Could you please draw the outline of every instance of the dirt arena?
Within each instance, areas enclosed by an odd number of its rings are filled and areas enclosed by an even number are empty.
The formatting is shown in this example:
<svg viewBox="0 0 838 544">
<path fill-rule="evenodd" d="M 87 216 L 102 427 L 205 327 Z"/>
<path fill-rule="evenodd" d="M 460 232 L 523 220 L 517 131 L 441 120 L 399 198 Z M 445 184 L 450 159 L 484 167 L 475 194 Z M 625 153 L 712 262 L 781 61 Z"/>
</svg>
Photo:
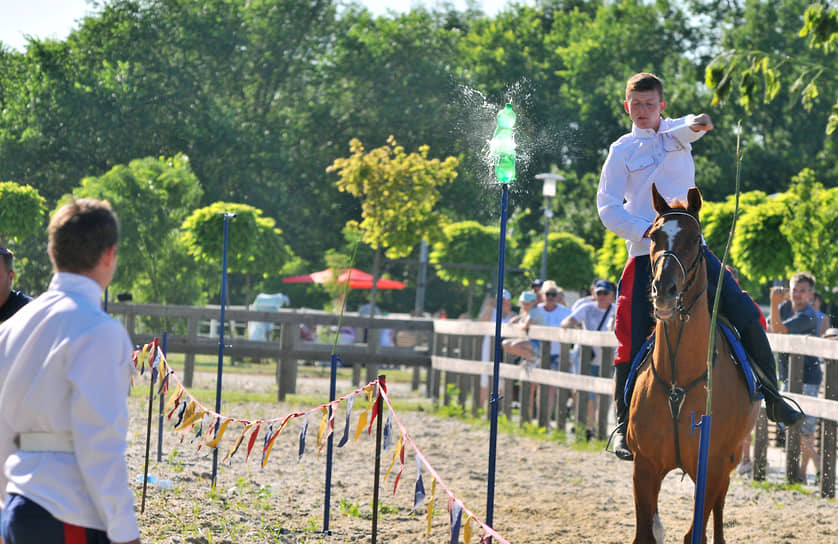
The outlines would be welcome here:
<svg viewBox="0 0 838 544">
<path fill-rule="evenodd" d="M 301 419 L 292 421 L 278 438 L 265 468 L 260 469 L 261 433 L 247 464 L 241 448 L 232 461 L 219 466 L 217 490 L 210 492 L 211 453 L 203 449 L 198 453 L 189 432 L 182 442 L 169 423 L 164 428 L 163 463 L 156 463 L 156 421 L 152 437 L 151 475 L 172 480 L 175 488 L 167 492 L 150 486 L 144 513 L 139 515 L 143 542 L 167 543 L 321 543 L 370 542 L 374 467 L 374 433 L 334 451 L 329 534 L 323 534 L 325 453 L 317 454 L 316 440 L 319 417 L 310 418 L 304 456 L 297 462 Z M 630 543 L 635 532 L 630 464 L 603 452 L 581 452 L 556 442 L 517 437 L 503 432 L 499 435 L 494 508 L 495 529 L 510 543 Z M 811 494 L 758 487 L 736 475 L 728 492 L 726 513 L 726 542 L 781 543 L 838 543 L 838 512 L 834 501 L 821 499 L 810 485 Z M 456 495 L 481 518 L 485 517 L 489 431 L 488 426 L 472 426 L 455 419 L 441 419 L 422 412 L 408 411 L 398 414 L 416 444 Z M 403 475 L 395 496 L 392 488 L 399 461 L 381 488 L 377 542 L 387 543 L 448 542 L 447 496 L 438 486 L 429 537 L 428 533 L 427 500 L 411 514 L 416 476 L 414 450 L 407 448 Z M 692 518 L 693 483 L 672 472 L 664 482 L 659 505 L 668 543 L 681 542 Z M 143 470 L 146 406 L 140 399 L 131 399 L 132 422 L 128 460 L 132 479 Z M 310 408 L 276 404 L 228 403 L 221 410 L 227 415 L 255 419 L 279 417 L 296 410 Z M 273 391 L 272 379 L 231 374 L 225 377 L 225 387 L 256 391 Z M 224 457 L 237 433 L 228 431 L 218 452 Z M 781 480 L 781 461 L 769 466 L 769 481 Z M 196 375 L 196 386 L 214 387 L 212 375 Z M 382 455 L 382 477 L 393 458 L 393 446 Z M 312 392 L 323 385 L 313 380 L 299 385 L 303 392 Z M 336 437 L 340 439 L 345 413 L 342 406 L 336 420 Z M 431 477 L 425 469 L 422 476 L 427 494 L 431 495 Z M 351 426 L 353 435 L 361 405 L 355 404 Z M 348 383 L 338 383 L 339 396 L 351 390 Z M 392 386 L 390 395 L 409 394 L 406 389 Z M 482 531 L 472 522 L 473 544 Z M 141 484 L 135 484 L 139 512 Z M 394 423 L 394 444 L 399 433 Z"/>
</svg>

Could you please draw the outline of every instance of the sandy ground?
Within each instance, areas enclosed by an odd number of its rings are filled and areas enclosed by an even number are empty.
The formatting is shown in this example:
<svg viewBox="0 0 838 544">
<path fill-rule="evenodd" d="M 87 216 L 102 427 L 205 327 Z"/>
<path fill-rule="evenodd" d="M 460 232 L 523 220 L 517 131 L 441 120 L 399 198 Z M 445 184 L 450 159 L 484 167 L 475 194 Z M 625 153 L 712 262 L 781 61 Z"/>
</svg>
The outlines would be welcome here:
<svg viewBox="0 0 838 544">
<path fill-rule="evenodd" d="M 167 491 L 150 486 L 143 514 L 139 514 L 143 542 L 212 544 L 219 543 L 371 542 L 375 447 L 374 433 L 335 449 L 328 534 L 323 534 L 326 454 L 316 452 L 317 417 L 310 418 L 305 453 L 299 462 L 297 457 L 302 419 L 292 421 L 276 442 L 265 469 L 259 467 L 260 436 L 247 463 L 241 449 L 231 462 L 219 465 L 216 492 L 210 489 L 212 454 L 191 442 L 192 432 L 182 437 L 165 425 L 162 463 L 156 461 L 156 427 L 152 434 L 150 474 L 172 480 L 174 488 Z M 631 484 L 631 465 L 603 452 L 581 452 L 557 442 L 519 437 L 500 432 L 494 499 L 494 527 L 509 543 L 630 543 L 634 535 L 634 511 Z M 765 490 L 736 475 L 728 492 L 726 514 L 726 542 L 781 543 L 838 543 L 838 512 L 834 501 L 819 498 L 813 486 L 810 494 L 777 489 Z M 486 515 L 489 426 L 473 426 L 455 419 L 441 419 L 422 412 L 398 413 L 411 437 L 459 499 L 481 518 Z M 393 481 L 399 462 L 381 488 L 377 543 L 448 542 L 447 496 L 438 486 L 429 536 L 427 511 L 428 499 L 412 514 L 416 466 L 413 449 L 408 449 L 398 491 L 393 495 Z M 691 520 L 694 489 L 689 479 L 672 472 L 664 482 L 659 506 L 668 542 L 681 542 Z M 132 421 L 128 458 L 132 478 L 143 471 L 146 406 L 139 399 L 131 399 Z M 278 404 L 229 403 L 221 410 L 227 415 L 253 419 L 280 417 L 292 411 L 309 408 Z M 225 376 L 225 388 L 273 392 L 272 379 L 236 375 Z M 769 481 L 781 481 L 782 460 L 779 450 L 769 450 Z M 325 386 L 324 381 L 310 380 L 300 384 L 301 392 L 312 392 Z M 218 451 L 223 458 L 237 433 L 228 431 Z M 393 458 L 394 446 L 382 454 L 382 476 Z M 391 387 L 392 397 L 415 395 L 403 387 Z M 196 386 L 212 385 L 212 376 L 196 375 Z M 343 406 L 338 414 L 336 436 L 342 436 Z M 431 476 L 423 470 L 424 485 L 430 497 Z M 349 383 L 338 383 L 339 396 L 351 390 Z M 357 402 L 352 417 L 353 433 L 361 407 Z M 134 484 L 139 512 L 141 484 Z M 472 523 L 475 536 L 482 532 Z"/>
</svg>

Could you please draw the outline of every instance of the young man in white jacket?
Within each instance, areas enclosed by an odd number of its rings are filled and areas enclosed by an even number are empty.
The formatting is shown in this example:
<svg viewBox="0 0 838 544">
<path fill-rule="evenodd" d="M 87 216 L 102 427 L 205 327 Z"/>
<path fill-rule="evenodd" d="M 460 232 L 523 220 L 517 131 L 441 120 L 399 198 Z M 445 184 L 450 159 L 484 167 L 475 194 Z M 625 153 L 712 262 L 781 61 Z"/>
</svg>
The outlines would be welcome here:
<svg viewBox="0 0 838 544">
<path fill-rule="evenodd" d="M 598 214 L 606 227 L 626 240 L 629 258 L 621 277 L 618 289 L 616 320 L 617 351 L 615 357 L 615 404 L 617 412 L 617 428 L 614 434 L 614 452 L 620 459 L 631 460 L 633 456 L 626 443 L 625 434 L 628 418 L 628 407 L 624 394 L 624 388 L 632 361 L 654 326 L 649 291 L 651 276 L 649 231 L 656 216 L 653 206 L 651 189 L 653 182 L 663 198 L 686 200 L 687 191 L 694 186 L 694 166 L 690 145 L 714 127 L 708 114 L 690 115 L 677 119 L 663 118 L 665 105 L 662 81 L 653 74 L 639 73 L 628 79 L 624 107 L 633 122 L 631 133 L 625 134 L 612 144 L 601 174 L 597 195 Z M 764 330 L 759 322 L 759 311 L 747 293 L 743 292 L 729 273 L 725 272 L 720 310 L 739 330 L 745 348 L 754 360 L 753 367 L 765 396 L 768 418 L 790 425 L 799 422 L 804 416 L 787 404 L 778 393 L 775 361 Z M 719 277 L 720 261 L 705 247 L 709 286 L 711 298 Z"/>
<path fill-rule="evenodd" d="M 132 346 L 124 327 L 101 310 L 102 294 L 114 275 L 117 259 L 118 221 L 107 202 L 84 198 L 63 206 L 53 215 L 49 227 L 49 253 L 55 273 L 46 292 L 28 304 L 0 327 L 0 460 L 4 467 L 0 482 L 0 494 L 5 498 L 0 535 L 7 544 L 74 543 L 139 543 L 139 534 L 125 456 L 128 410 L 126 401 L 133 367 L 131 362 Z"/>
</svg>

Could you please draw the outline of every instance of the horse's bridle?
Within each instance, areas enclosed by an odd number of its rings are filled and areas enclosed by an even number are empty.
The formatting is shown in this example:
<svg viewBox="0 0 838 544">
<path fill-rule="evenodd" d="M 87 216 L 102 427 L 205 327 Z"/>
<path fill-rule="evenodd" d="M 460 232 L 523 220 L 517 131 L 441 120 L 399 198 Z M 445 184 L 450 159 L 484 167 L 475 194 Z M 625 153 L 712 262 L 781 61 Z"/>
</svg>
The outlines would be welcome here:
<svg viewBox="0 0 838 544">
<path fill-rule="evenodd" d="M 680 257 L 674 252 L 667 250 L 662 251 L 656 258 L 652 266 L 652 277 L 654 277 L 658 268 L 658 264 L 663 262 L 668 256 L 675 260 L 681 270 L 684 281 L 684 286 L 678 293 L 676 297 L 676 308 L 682 321 L 689 321 L 689 313 L 695 304 L 707 288 L 707 284 L 702 291 L 697 294 L 695 298 L 689 306 L 685 308 L 683 300 L 684 294 L 688 292 L 695 282 L 697 275 L 699 264 L 703 261 L 704 255 L 703 247 L 700 247 L 688 270 L 684 265 Z M 660 215 L 661 218 L 673 215 L 684 215 L 694 220 L 698 226 L 700 232 L 701 226 L 699 220 L 692 214 L 688 212 L 679 210 L 673 210 Z M 656 309 L 654 317 L 658 317 Z"/>
<path fill-rule="evenodd" d="M 707 378 L 706 371 L 685 388 L 681 387 L 677 384 L 677 368 L 676 361 L 684 329 L 684 325 L 689 319 L 691 310 L 708 288 L 707 283 L 695 297 L 693 301 L 685 308 L 683 302 L 684 295 L 692 288 L 698 275 L 699 265 L 703 262 L 704 254 L 704 247 L 700 244 L 696 256 L 687 270 L 680 257 L 674 252 L 667 250 L 663 251 L 656 257 L 652 267 L 652 278 L 656 275 L 658 265 L 667 257 L 673 258 L 680 268 L 684 279 L 684 286 L 678 293 L 676 297 L 676 306 L 680 319 L 684 324 L 680 327 L 674 351 L 671 345 L 667 321 L 663 321 L 664 334 L 671 365 L 671 384 L 666 384 L 658 374 L 653 361 L 649 361 L 655 381 L 664 388 L 673 420 L 676 457 L 677 465 L 682 466 L 680 451 L 678 427 L 678 418 L 687 393 Z M 699 220 L 694 214 L 680 210 L 671 210 L 660 215 L 661 218 L 673 215 L 684 215 L 689 217 L 697 223 L 700 232 L 701 226 Z M 655 318 L 659 317 L 655 309 Z"/>
</svg>

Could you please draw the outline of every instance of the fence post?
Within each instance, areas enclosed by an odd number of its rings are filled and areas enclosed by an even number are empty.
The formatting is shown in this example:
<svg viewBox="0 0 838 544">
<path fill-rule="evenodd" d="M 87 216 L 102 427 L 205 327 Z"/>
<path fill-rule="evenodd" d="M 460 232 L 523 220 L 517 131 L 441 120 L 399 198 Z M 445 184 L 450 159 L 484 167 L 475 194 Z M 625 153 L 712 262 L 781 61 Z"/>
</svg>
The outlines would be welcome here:
<svg viewBox="0 0 838 544">
<path fill-rule="evenodd" d="M 192 387 L 193 383 L 195 362 L 195 351 L 189 351 L 185 354 L 184 363 L 184 386 L 188 387 Z M 187 342 L 193 345 L 197 342 L 198 336 L 198 317 L 195 315 L 190 315 L 187 320 Z"/>
<path fill-rule="evenodd" d="M 768 425 L 768 421 L 765 408 L 760 400 L 759 414 L 755 425 L 754 438 L 754 449 L 752 457 L 753 461 L 753 478 L 756 482 L 765 480 L 767 472 Z"/>
<path fill-rule="evenodd" d="M 800 425 L 791 426 L 786 428 L 786 444 L 785 448 L 786 458 L 786 478 L 789 483 L 797 482 L 799 475 L 799 470 L 801 447 L 801 438 Z M 788 377 L 789 391 L 798 394 L 802 393 L 802 382 L 804 362 L 802 355 L 794 354 L 789 354 Z"/>
<path fill-rule="evenodd" d="M 457 381 L 459 392 L 458 401 L 462 411 L 465 415 L 466 410 L 467 399 L 472 381 L 470 375 L 462 373 L 457 375 Z M 473 359 L 473 343 L 471 337 L 465 336 L 460 337 L 460 359 L 469 360 Z"/>
<path fill-rule="evenodd" d="M 601 394 L 596 402 L 598 402 L 597 429 L 597 438 L 602 441 L 606 440 L 608 434 L 607 432 L 609 412 L 611 405 L 611 395 Z M 599 376 L 606 378 L 611 378 L 613 371 L 613 348 L 609 347 L 601 347 L 602 355 Z"/>
<path fill-rule="evenodd" d="M 551 413 L 551 407 L 549 403 L 550 391 L 550 386 L 544 385 L 538 386 L 538 424 L 546 429 L 550 429 Z M 550 370 L 550 342 L 545 340 L 540 340 L 540 368 L 546 370 Z"/>
<path fill-rule="evenodd" d="M 567 403 L 570 396 L 570 390 L 563 388 L 559 388 L 557 396 L 558 398 L 557 414 L 556 418 L 557 422 L 557 428 L 560 432 L 565 430 L 568 416 Z M 560 343 L 560 353 L 559 370 L 563 372 L 569 373 L 571 365 L 570 354 L 571 345 L 567 343 Z"/>
<path fill-rule="evenodd" d="M 594 423 L 587 420 L 587 416 L 588 392 L 584 391 L 577 391 L 574 409 L 576 416 L 576 421 L 577 433 L 584 433 L 583 428 L 591 428 Z M 580 360 L 579 369 L 579 376 L 590 376 L 590 364 L 592 351 L 592 347 L 588 345 L 582 344 L 579 353 Z"/>
<path fill-rule="evenodd" d="M 482 392 L 482 375 L 478 374 L 471 377 L 472 389 L 472 415 L 477 418 L 483 405 Z M 472 346 L 472 359 L 474 360 L 478 359 L 477 354 L 482 350 L 482 339 L 479 337 L 469 337 L 469 341 Z"/>
<path fill-rule="evenodd" d="M 297 365 L 297 360 L 289 354 L 294 350 L 298 333 L 298 327 L 293 323 L 282 323 L 280 331 L 280 353 L 277 362 L 277 367 L 276 376 L 278 388 L 278 401 L 283 402 L 286 398 L 287 394 L 296 392 Z"/>
<path fill-rule="evenodd" d="M 821 458 L 820 475 L 821 497 L 835 498 L 836 451 L 836 429 L 838 425 L 834 420 L 823 419 L 821 433 Z M 838 361 L 828 359 L 824 360 L 825 367 L 825 398 L 831 400 L 838 400 Z"/>
</svg>

